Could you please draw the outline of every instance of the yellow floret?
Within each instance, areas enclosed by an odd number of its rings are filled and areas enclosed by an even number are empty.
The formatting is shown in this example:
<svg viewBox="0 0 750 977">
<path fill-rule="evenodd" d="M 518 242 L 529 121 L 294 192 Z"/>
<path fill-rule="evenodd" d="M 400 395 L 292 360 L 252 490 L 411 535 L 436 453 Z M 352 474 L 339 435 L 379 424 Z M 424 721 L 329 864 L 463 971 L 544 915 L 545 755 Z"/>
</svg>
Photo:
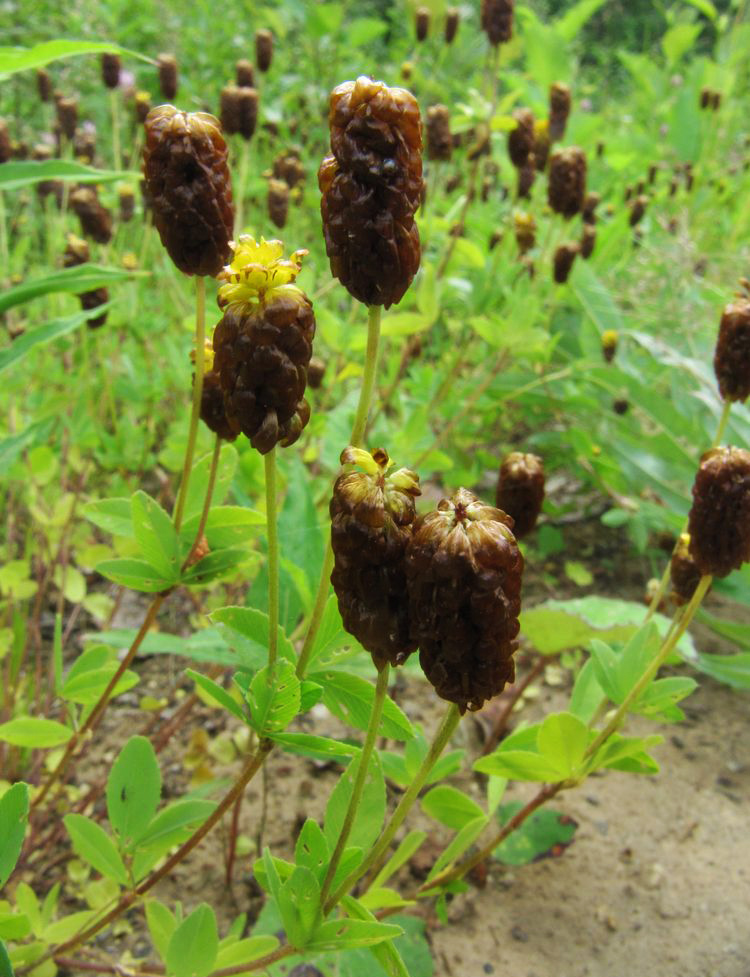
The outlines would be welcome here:
<svg viewBox="0 0 750 977">
<path fill-rule="evenodd" d="M 247 311 L 281 297 L 291 298 L 301 302 L 306 300 L 304 293 L 294 282 L 301 269 L 302 259 L 308 254 L 307 250 L 297 250 L 287 260 L 283 259 L 283 243 L 278 240 L 267 241 L 262 237 L 259 242 L 249 235 L 241 235 L 238 242 L 229 242 L 235 254 L 232 260 L 218 275 L 218 279 L 223 282 L 218 291 L 218 303 L 221 308 L 240 304 Z"/>
</svg>

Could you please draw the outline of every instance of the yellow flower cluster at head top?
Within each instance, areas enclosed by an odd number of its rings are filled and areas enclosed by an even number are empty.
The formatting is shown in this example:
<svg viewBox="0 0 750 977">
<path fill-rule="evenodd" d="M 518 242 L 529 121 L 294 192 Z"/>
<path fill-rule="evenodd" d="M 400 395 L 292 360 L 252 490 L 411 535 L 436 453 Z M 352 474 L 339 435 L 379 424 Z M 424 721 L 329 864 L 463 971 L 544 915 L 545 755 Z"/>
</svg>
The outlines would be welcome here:
<svg viewBox="0 0 750 977">
<path fill-rule="evenodd" d="M 306 249 L 294 252 L 288 260 L 283 259 L 283 243 L 278 240 L 265 241 L 262 237 L 259 242 L 249 235 L 241 235 L 238 242 L 230 242 L 235 255 L 230 264 L 224 267 L 217 277 L 223 283 L 218 290 L 218 305 L 223 309 L 232 306 L 242 306 L 243 315 L 249 313 L 275 299 L 285 297 L 301 302 L 307 300 L 305 294 L 294 282 L 301 269 L 301 260 L 309 253 Z"/>
</svg>

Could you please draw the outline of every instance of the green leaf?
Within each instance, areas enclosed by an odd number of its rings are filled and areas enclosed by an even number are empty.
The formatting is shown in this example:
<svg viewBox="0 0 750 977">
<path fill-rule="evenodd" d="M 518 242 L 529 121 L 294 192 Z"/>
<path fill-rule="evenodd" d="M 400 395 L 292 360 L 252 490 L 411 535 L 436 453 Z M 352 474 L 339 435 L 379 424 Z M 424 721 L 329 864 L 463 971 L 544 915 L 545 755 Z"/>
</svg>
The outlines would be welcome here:
<svg viewBox="0 0 750 977">
<path fill-rule="evenodd" d="M 718 19 L 718 11 L 714 4 L 709 0 L 686 0 L 684 1 L 690 4 L 714 22 Z"/>
<path fill-rule="evenodd" d="M 186 673 L 205 693 L 242 722 L 246 722 L 246 717 L 241 707 L 231 695 L 220 685 L 208 677 L 188 668 Z"/>
<path fill-rule="evenodd" d="M 167 590 L 171 587 L 174 581 L 162 576 L 157 568 L 143 560 L 131 558 L 122 558 L 103 561 L 96 566 L 96 571 L 106 578 L 131 589 L 149 593 L 156 593 Z"/>
<path fill-rule="evenodd" d="M 369 951 L 381 965 L 388 977 L 411 977 L 392 939 L 369 947 Z M 350 897 L 344 897 L 343 905 L 347 913 L 354 918 L 369 922 L 377 922 L 371 910 L 360 900 Z M 400 905 L 404 903 L 396 892 L 395 895 L 398 902 L 390 904 Z M 356 968 L 354 974 L 361 974 L 361 968 Z M 369 889 L 367 895 L 371 894 L 373 889 Z"/>
<path fill-rule="evenodd" d="M 338 951 L 353 947 L 371 946 L 398 937 L 403 933 L 403 929 L 397 925 L 349 919 L 348 918 L 323 922 L 315 932 L 311 940 L 305 948 L 310 952 L 320 952 L 328 950 Z"/>
<path fill-rule="evenodd" d="M 46 926 L 41 936 L 45 942 L 52 944 L 59 944 L 68 940 L 88 925 L 97 914 L 95 910 L 89 909 L 70 914 Z"/>
<path fill-rule="evenodd" d="M 37 44 L 30 48 L 25 48 L 18 46 L 0 46 L 0 78 L 21 71 L 26 71 L 45 66 L 54 61 L 80 55 L 109 52 L 122 54 L 122 56 L 131 57 L 153 64 L 153 60 L 139 53 L 109 42 L 54 40 Z"/>
<path fill-rule="evenodd" d="M 696 658 L 687 659 L 693 667 L 719 681 L 738 689 L 750 689 L 750 652 L 731 655 L 705 654 L 698 654 Z"/>
<path fill-rule="evenodd" d="M 197 799 L 186 799 L 172 804 L 157 814 L 137 843 L 137 849 L 133 864 L 133 874 L 136 881 L 144 877 L 151 869 L 172 847 L 185 841 L 193 831 L 203 823 L 216 807 L 214 802 Z"/>
<path fill-rule="evenodd" d="M 187 638 L 163 632 L 150 632 L 144 639 L 139 650 L 140 655 L 164 654 L 177 655 L 189 658 L 197 662 L 219 664 L 231 667 L 244 666 L 242 659 L 230 649 L 217 630 L 213 628 L 207 628 L 196 632 Z M 127 648 L 132 644 L 137 632 L 133 629 L 116 629 L 111 631 L 94 633 L 85 637 L 119 649 Z M 254 670 L 260 665 L 256 665 L 249 670 Z"/>
<path fill-rule="evenodd" d="M 576 822 L 561 812 L 546 808 L 532 814 L 493 851 L 494 857 L 508 865 L 523 865 L 549 854 L 559 854 L 564 847 L 571 843 L 577 827 Z M 498 816 L 501 823 L 507 823 L 523 806 L 523 802 L 515 801 L 501 806 Z"/>
<path fill-rule="evenodd" d="M 320 885 L 313 871 L 304 866 L 295 866 L 291 875 L 281 886 L 278 893 L 277 900 L 287 936 L 291 945 L 302 948 L 306 946 L 317 925 L 321 911 L 320 899 L 321 895 Z"/>
<path fill-rule="evenodd" d="M 43 277 L 22 283 L 7 290 L 0 297 L 0 315 L 9 309 L 44 295 L 61 292 L 68 292 L 76 294 L 129 280 L 142 272 L 131 272 L 119 268 L 107 267 L 86 263 L 81 265 L 56 271 Z M 5 164 L 0 171 L 0 181 L 6 171 L 4 166 L 46 166 L 47 164 L 34 163 L 30 164 Z M 60 165 L 80 168 L 80 164 L 60 161 L 53 161 Z"/>
<path fill-rule="evenodd" d="M 365 18 L 356 18 L 348 24 L 346 39 L 346 49 L 350 50 L 362 47 L 373 42 L 388 30 L 388 25 L 386 21 L 381 19 L 363 17 Z"/>
<path fill-rule="evenodd" d="M 19 717 L 0 725 L 0 739 L 14 746 L 45 749 L 62 745 L 68 742 L 73 734 L 73 730 L 56 721 L 45 719 L 29 717 Z"/>
<path fill-rule="evenodd" d="M 588 21 L 608 0 L 580 0 L 570 8 L 566 12 L 555 25 L 558 34 L 567 42 L 573 40 Z"/>
<path fill-rule="evenodd" d="M 141 555 L 147 563 L 156 568 L 161 576 L 174 582 L 179 579 L 180 569 L 180 553 L 178 537 L 172 520 L 156 501 L 144 492 L 138 491 L 131 497 L 131 509 L 134 535 Z"/>
<path fill-rule="evenodd" d="M 57 419 L 53 417 L 32 424 L 18 434 L 7 437 L 0 441 L 0 473 L 5 473 L 21 453 L 37 444 L 46 443 L 52 438 Z"/>
<path fill-rule="evenodd" d="M 28 330 L 18 337 L 8 346 L 0 350 L 0 374 L 23 358 L 37 346 L 45 345 L 56 339 L 66 335 L 82 325 L 90 319 L 100 314 L 105 309 L 111 307 L 108 302 L 106 305 L 74 313 L 68 316 L 52 320 L 36 328 Z M 2 164 L 6 166 L 11 164 Z"/>
<path fill-rule="evenodd" d="M 79 814 L 69 814 L 64 817 L 64 824 L 71 838 L 75 852 L 104 876 L 122 885 L 128 885 L 128 874 L 122 859 L 109 835 L 95 822 Z"/>
<path fill-rule="evenodd" d="M 372 888 L 382 887 L 415 853 L 427 838 L 427 833 L 419 830 L 413 830 L 405 836 L 394 853 L 388 860 L 373 881 Z"/>
<path fill-rule="evenodd" d="M 215 962 L 215 969 L 219 970 L 244 964 L 248 964 L 265 956 L 278 948 L 279 942 L 275 936 L 267 935 L 258 935 L 230 943 L 225 946 L 221 945 Z"/>
<path fill-rule="evenodd" d="M 254 608 L 231 606 L 214 611 L 210 616 L 213 623 L 217 624 L 220 634 L 237 653 L 243 666 L 249 670 L 255 671 L 265 665 L 268 659 L 269 637 L 269 619 L 267 614 Z M 280 626 L 278 632 L 278 653 L 281 658 L 292 662 L 296 661 L 295 649 Z"/>
<path fill-rule="evenodd" d="M 330 858 L 330 848 L 323 832 L 318 823 L 309 817 L 303 825 L 297 840 L 295 850 L 295 863 L 299 866 L 304 866 L 312 872 L 320 885 L 322 886 Z"/>
<path fill-rule="evenodd" d="M 466 823 L 451 841 L 438 858 L 430 871 L 428 878 L 433 878 L 463 855 L 479 836 L 488 824 L 490 819 L 486 814 L 482 815 Z"/>
<path fill-rule="evenodd" d="M 112 498 L 87 503 L 82 509 L 84 517 L 100 528 L 114 535 L 133 538 L 133 530 L 131 500 L 127 498 Z"/>
<path fill-rule="evenodd" d="M 474 770 L 494 776 L 523 781 L 547 781 L 554 782 L 559 779 L 557 766 L 547 758 L 534 751 L 505 749 L 501 747 L 493 753 L 476 761 L 474 765 Z"/>
<path fill-rule="evenodd" d="M 586 723 L 590 722 L 597 710 L 604 696 L 604 693 L 596 678 L 594 662 L 589 658 L 580 670 L 576 678 L 569 705 L 570 712 Z"/>
<path fill-rule="evenodd" d="M 209 510 L 204 532 L 211 550 L 229 548 L 246 543 L 261 526 L 266 525 L 264 515 L 252 509 L 239 506 L 215 506 Z M 190 543 L 194 540 L 200 520 L 200 514 L 197 514 L 182 524 L 181 537 Z"/>
<path fill-rule="evenodd" d="M 361 797 L 355 813 L 354 820 L 348 840 L 348 845 L 361 848 L 366 851 L 372 846 L 381 832 L 386 810 L 386 794 L 382 768 L 378 754 L 374 751 L 370 760 Z M 352 793 L 361 757 L 361 754 L 351 762 L 340 778 L 330 795 L 326 809 L 324 834 L 332 851 L 338 840 Z"/>
<path fill-rule="evenodd" d="M 676 24 L 667 30 L 661 41 L 663 51 L 669 68 L 673 69 L 682 58 L 690 51 L 702 29 L 702 24 Z"/>
<path fill-rule="evenodd" d="M 484 815 L 482 808 L 473 800 L 460 790 L 450 786 L 445 785 L 435 787 L 426 794 L 421 801 L 421 805 L 424 812 L 448 827 L 457 831 L 461 829 L 468 823 Z"/>
<path fill-rule="evenodd" d="M 546 716 L 538 732 L 537 741 L 539 753 L 552 765 L 557 769 L 557 780 L 566 779 L 574 774 L 582 762 L 585 751 L 593 734 L 581 720 L 570 713 L 562 712 Z"/>
<path fill-rule="evenodd" d="M 247 695 L 247 701 L 249 709 L 249 721 L 260 737 L 284 730 L 300 710 L 300 682 L 295 673 L 295 666 L 290 662 L 282 660 L 276 664 L 274 683 L 269 686 L 270 671 L 268 666 L 261 669 L 254 677 Z"/>
<path fill-rule="evenodd" d="M 0 977 L 14 977 L 14 973 L 5 943 L 1 938 L 0 940 Z"/>
<path fill-rule="evenodd" d="M 182 577 L 182 582 L 187 585 L 204 585 L 232 574 L 248 559 L 247 549 L 234 547 L 222 549 L 211 552 L 186 570 Z"/>
<path fill-rule="evenodd" d="M 310 666 L 316 661 L 330 655 L 338 649 L 351 643 L 352 638 L 344 629 L 341 617 L 338 608 L 338 599 L 334 593 L 328 598 L 309 661 Z"/>
<path fill-rule="evenodd" d="M 96 184 L 119 181 L 139 182 L 140 174 L 136 171 L 122 171 L 100 170 L 84 164 L 70 160 L 52 159 L 38 162 L 28 161 L 18 162 L 10 161 L 4 164 L 0 170 L 0 191 L 11 191 L 46 181 L 57 180 Z M 110 281 L 131 277 L 135 272 L 120 271 L 118 278 Z M 11 305 L 17 304 L 11 295 Z"/>
<path fill-rule="evenodd" d="M 657 763 L 650 756 L 647 751 L 663 742 L 663 737 L 658 735 L 640 738 L 626 737 L 619 734 L 612 734 L 590 760 L 590 769 L 609 768 L 649 774 L 658 772 L 659 768 Z"/>
<path fill-rule="evenodd" d="M 309 678 L 324 686 L 323 702 L 332 713 L 344 722 L 363 730 L 367 730 L 375 691 L 374 685 L 363 678 L 336 670 L 331 669 L 310 674 Z M 384 702 L 383 717 L 381 723 L 381 735 L 401 741 L 410 740 L 415 734 L 414 729 L 404 712 L 388 697 Z"/>
<path fill-rule="evenodd" d="M 25 783 L 19 782 L 10 787 L 0 798 L 0 889 L 4 886 L 13 871 L 21 850 L 25 833 L 29 810 L 29 798 L 28 787 Z"/>
<path fill-rule="evenodd" d="M 165 960 L 168 973 L 174 977 L 206 977 L 213 970 L 218 952 L 218 936 L 216 918 L 214 912 L 209 905 L 202 903 L 179 925 L 172 935 L 168 946 Z"/>
<path fill-rule="evenodd" d="M 0 912 L 0 938 L 15 940 L 22 940 L 31 934 L 32 930 L 31 922 L 26 914 Z"/>
<path fill-rule="evenodd" d="M 161 773 L 154 749 L 149 740 L 142 736 L 132 736 L 120 752 L 112 767 L 107 781 L 106 792 L 107 811 L 111 826 L 119 836 L 122 845 L 128 846 L 142 835 L 156 813 L 161 795 Z"/>
<path fill-rule="evenodd" d="M 148 899 L 145 903 L 146 920 L 153 943 L 162 961 L 166 961 L 167 950 L 173 934 L 177 926 L 177 920 L 167 906 L 154 899 Z"/>
<path fill-rule="evenodd" d="M 288 752 L 323 760 L 340 759 L 348 759 L 359 754 L 361 749 L 358 745 L 315 735 L 302 733 L 276 733 L 268 737 Z"/>
</svg>

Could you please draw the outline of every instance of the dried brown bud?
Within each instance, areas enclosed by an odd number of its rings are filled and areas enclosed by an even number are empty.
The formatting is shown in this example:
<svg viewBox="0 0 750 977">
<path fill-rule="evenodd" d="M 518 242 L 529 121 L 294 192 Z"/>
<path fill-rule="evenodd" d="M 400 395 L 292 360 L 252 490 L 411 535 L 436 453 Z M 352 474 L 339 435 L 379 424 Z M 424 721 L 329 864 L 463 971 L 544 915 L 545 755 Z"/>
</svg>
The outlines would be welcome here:
<svg viewBox="0 0 750 977">
<path fill-rule="evenodd" d="M 318 175 L 325 242 L 332 272 L 355 298 L 369 305 L 382 305 L 387 308 L 401 299 L 419 267 L 420 255 L 419 233 L 414 218 L 422 193 L 421 126 L 417 100 L 408 92 L 362 76 L 354 82 L 346 82 L 332 91 L 330 103 L 331 154 L 323 160 Z"/>
<path fill-rule="evenodd" d="M 246 59 L 241 59 L 236 62 L 236 83 L 238 87 L 255 88 L 255 77 L 254 68 L 251 62 Z"/>
<path fill-rule="evenodd" d="M 255 132 L 257 124 L 259 98 L 257 90 L 253 88 L 243 87 L 239 89 L 238 103 L 239 115 L 239 126 L 238 130 L 243 139 L 250 140 L 253 136 Z"/>
<path fill-rule="evenodd" d="M 621 416 L 626 414 L 630 408 L 630 404 L 628 400 L 624 398 L 619 398 L 614 400 L 612 405 L 614 413 Z"/>
<path fill-rule="evenodd" d="M 256 61 L 258 69 L 263 73 L 267 72 L 271 66 L 273 55 L 273 36 L 270 30 L 264 29 L 256 30 L 255 37 Z"/>
<path fill-rule="evenodd" d="M 510 41 L 512 36 L 514 8 L 514 0 L 481 0 L 481 27 L 486 32 L 490 42 L 493 46 Z"/>
<path fill-rule="evenodd" d="M 438 161 L 449 161 L 452 154 L 453 142 L 450 127 L 450 111 L 445 105 L 439 104 L 430 107 L 427 111 L 427 151 L 428 159 Z"/>
<path fill-rule="evenodd" d="M 431 16 L 429 8 L 425 7 L 420 7 L 416 9 L 415 18 L 415 28 L 416 40 L 421 43 L 425 41 L 428 35 L 430 24 Z"/>
<path fill-rule="evenodd" d="M 144 123 L 151 109 L 151 99 L 149 93 L 144 91 L 138 91 L 135 96 L 134 103 L 136 120 L 140 124 Z"/>
<path fill-rule="evenodd" d="M 294 150 L 286 150 L 275 159 L 273 165 L 273 176 L 277 179 L 282 180 L 292 189 L 305 179 L 305 171 L 298 151 Z"/>
<path fill-rule="evenodd" d="M 513 523 L 512 527 L 515 538 L 520 539 L 527 535 L 535 526 L 541 510 L 545 494 L 545 475 L 542 459 L 535 455 L 512 451 L 502 462 L 499 471 L 496 492 L 496 507 L 511 516 Z"/>
<path fill-rule="evenodd" d="M 442 499 L 435 511 L 418 518 L 405 556 L 412 638 L 420 645 L 420 665 L 439 696 L 457 704 L 461 712 L 478 709 L 514 679 L 513 653 L 517 647 L 523 560 L 505 513 L 486 505 L 465 489 L 459 489 L 452 499 Z"/>
<path fill-rule="evenodd" d="M 201 399 L 200 417 L 210 430 L 221 438 L 228 441 L 235 441 L 239 434 L 239 430 L 233 429 L 228 420 L 225 408 L 224 396 L 221 386 L 219 373 L 213 370 L 209 370 L 204 374 Z"/>
<path fill-rule="evenodd" d="M 700 108 L 704 110 L 708 109 L 710 105 L 712 92 L 708 87 L 703 87 L 700 93 Z"/>
<path fill-rule="evenodd" d="M 584 223 L 592 225 L 596 223 L 596 210 L 601 201 L 601 195 L 593 191 L 586 194 L 582 209 L 582 218 Z"/>
<path fill-rule="evenodd" d="M 80 238 L 73 234 L 68 233 L 66 237 L 66 247 L 63 256 L 63 266 L 67 268 L 77 266 L 86 263 L 90 260 L 90 250 L 88 242 L 84 239 Z"/>
<path fill-rule="evenodd" d="M 601 339 L 602 352 L 604 360 L 608 363 L 613 362 L 617 349 L 619 337 L 617 331 L 610 329 L 603 332 Z"/>
<path fill-rule="evenodd" d="M 632 228 L 638 225 L 645 215 L 649 201 L 648 197 L 644 195 L 638 195 L 632 202 L 630 206 L 629 224 Z"/>
<path fill-rule="evenodd" d="M 586 223 L 583 227 L 580 243 L 580 252 L 581 256 L 584 260 L 588 260 L 592 255 L 595 247 L 597 235 L 596 226 Z"/>
<path fill-rule="evenodd" d="M 682 605 L 690 601 L 696 590 L 701 578 L 701 572 L 689 552 L 690 536 L 686 533 L 682 533 L 672 554 L 670 565 L 670 572 L 672 588 L 672 597 L 676 604 Z"/>
<path fill-rule="evenodd" d="M 239 96 L 241 89 L 235 85 L 227 85 L 222 88 L 220 95 L 220 120 L 223 132 L 229 135 L 238 134 L 240 127 L 240 119 Z"/>
<path fill-rule="evenodd" d="M 534 151 L 535 137 L 535 122 L 533 113 L 527 107 L 514 110 L 513 117 L 516 122 L 516 127 L 508 134 L 508 154 L 512 164 L 519 169 L 527 165 L 528 157 Z"/>
<path fill-rule="evenodd" d="M 446 44 L 452 44 L 456 36 L 458 29 L 460 16 L 458 8 L 453 7 L 449 7 L 446 12 L 444 34 Z"/>
<path fill-rule="evenodd" d="M 85 292 L 79 295 L 81 306 L 84 311 L 92 310 L 106 304 L 109 300 L 109 294 L 106 287 L 99 288 Z M 100 328 L 106 322 L 107 316 L 107 311 L 87 320 L 87 327 L 92 330 Z"/>
<path fill-rule="evenodd" d="M 517 213 L 514 217 L 514 232 L 520 255 L 524 255 L 535 246 L 536 240 L 537 225 L 533 215 L 526 213 Z"/>
<path fill-rule="evenodd" d="M 123 185 L 118 188 L 118 193 L 120 220 L 125 223 L 129 222 L 133 218 L 135 211 L 135 193 L 132 187 L 128 185 Z"/>
<path fill-rule="evenodd" d="M 517 170 L 517 199 L 530 199 L 531 195 L 531 190 L 536 179 L 536 168 L 533 154 L 528 157 L 525 165 L 521 168 Z"/>
<path fill-rule="evenodd" d="M 557 150 L 551 156 L 549 169 L 548 200 L 552 210 L 569 219 L 582 210 L 585 196 L 587 166 L 584 151 L 577 147 Z"/>
<path fill-rule="evenodd" d="M 739 298 L 725 307 L 721 320 L 714 358 L 714 368 L 721 396 L 725 401 L 744 402 L 750 395 L 750 299 Z"/>
<path fill-rule="evenodd" d="M 690 511 L 688 529 L 690 536 L 689 552 L 702 574 L 723 578 L 746 562 L 750 562 L 750 451 L 732 447 L 719 447 L 708 452 L 702 457 L 693 488 L 693 503 Z"/>
<path fill-rule="evenodd" d="M 166 53 L 160 53 L 157 58 L 157 66 L 160 89 L 163 97 L 169 101 L 174 100 L 176 97 L 178 86 L 178 66 L 176 58 L 172 54 Z"/>
<path fill-rule="evenodd" d="M 558 284 L 563 284 L 567 282 L 574 263 L 575 259 L 579 252 L 580 248 L 577 242 L 569 242 L 559 245 L 554 253 L 553 262 L 553 269 L 554 281 Z"/>
<path fill-rule="evenodd" d="M 100 203 L 95 189 L 91 186 L 82 186 L 73 191 L 70 197 L 70 205 L 79 219 L 81 227 L 83 233 L 99 243 L 106 244 L 111 240 L 113 219 L 111 213 Z"/>
<path fill-rule="evenodd" d="M 326 370 L 326 364 L 324 360 L 317 356 L 312 356 L 308 368 L 308 386 L 313 389 L 320 389 Z"/>
<path fill-rule="evenodd" d="M 332 545 L 335 561 L 331 579 L 337 598 L 344 626 L 371 654 L 378 671 L 387 664 L 400 665 L 416 649 L 416 642 L 410 635 L 404 558 L 415 517 L 415 499 L 420 493 L 418 476 L 405 468 L 389 474 L 390 462 L 387 452 L 380 448 L 372 453 L 350 447 L 341 456 L 342 465 L 356 464 L 363 470 L 346 472 L 336 479 L 330 507 Z"/>
<path fill-rule="evenodd" d="M 234 217 L 230 177 L 227 161 L 227 148 L 217 119 L 205 113 L 184 113 L 169 105 L 155 107 L 149 114 L 145 123 L 144 174 L 156 226 L 163 244 L 177 267 L 188 275 L 216 275 L 229 257 Z"/>
<path fill-rule="evenodd" d="M 571 95 L 570 88 L 562 82 L 556 82 L 550 87 L 549 106 L 549 132 L 551 141 L 556 142 L 564 137 L 567 124 L 571 109 Z"/>
<path fill-rule="evenodd" d="M 290 196 L 289 187 L 284 180 L 270 179 L 268 182 L 268 189 L 267 204 L 269 216 L 273 224 L 280 229 L 284 227 L 286 223 L 288 214 Z"/>
<path fill-rule="evenodd" d="M 41 101 L 45 103 L 52 101 L 52 91 L 53 89 L 51 77 L 46 69 L 42 68 L 36 70 L 36 78 L 38 94 Z"/>
<path fill-rule="evenodd" d="M 722 93 L 718 91 L 714 91 L 711 93 L 710 106 L 713 111 L 717 111 L 720 109 L 722 100 Z"/>
<path fill-rule="evenodd" d="M 119 55 L 114 53 L 103 53 L 101 57 L 101 71 L 103 84 L 110 89 L 114 89 L 118 87 L 120 78 L 121 66 L 121 60 Z"/>
<path fill-rule="evenodd" d="M 650 186 L 654 184 L 659 171 L 659 167 L 658 164 L 650 164 L 648 172 L 647 181 Z"/>
<path fill-rule="evenodd" d="M 57 118 L 60 129 L 68 140 L 73 141 L 78 120 L 78 100 L 72 96 L 70 97 L 62 97 L 57 100 L 56 107 Z"/>
</svg>

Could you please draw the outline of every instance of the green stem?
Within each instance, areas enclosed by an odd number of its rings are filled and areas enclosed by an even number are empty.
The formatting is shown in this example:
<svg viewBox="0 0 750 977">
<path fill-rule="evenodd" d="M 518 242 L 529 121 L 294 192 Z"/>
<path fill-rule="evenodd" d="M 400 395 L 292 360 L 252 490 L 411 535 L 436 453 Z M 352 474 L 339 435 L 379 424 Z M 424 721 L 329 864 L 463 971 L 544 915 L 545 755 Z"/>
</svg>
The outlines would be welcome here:
<svg viewBox="0 0 750 977">
<path fill-rule="evenodd" d="M 110 90 L 110 102 L 112 125 L 112 140 L 114 167 L 115 172 L 120 170 L 122 163 L 121 158 L 119 120 L 117 89 Z"/>
<path fill-rule="evenodd" d="M 442 753 L 461 718 L 459 710 L 455 704 L 451 704 L 448 708 L 426 756 L 407 790 L 402 797 L 382 835 L 363 863 L 344 880 L 325 905 L 324 912 L 328 913 L 354 885 L 357 881 L 371 871 L 377 872 L 397 831 L 415 802 L 434 765 Z"/>
<path fill-rule="evenodd" d="M 182 566 L 182 572 L 191 565 L 194 557 L 199 548 L 204 535 L 216 480 L 222 444 L 221 437 L 217 435 L 215 441 L 204 502 L 199 523 L 194 542 Z"/>
<path fill-rule="evenodd" d="M 191 418 L 181 480 L 174 518 L 175 528 L 179 534 L 183 517 L 196 443 L 203 387 L 205 332 L 205 279 L 199 275 L 196 280 L 196 351 Z"/>
<path fill-rule="evenodd" d="M 368 310 L 368 336 L 363 378 L 357 410 L 349 443 L 353 446 L 360 447 L 364 437 L 373 394 L 377 370 L 381 317 L 381 306 L 370 306 Z M 304 676 L 327 602 L 332 568 L 334 560 L 329 536 L 327 542 L 316 597 L 309 625 L 297 664 L 297 674 L 300 678 Z"/>
<path fill-rule="evenodd" d="M 276 450 L 274 446 L 264 457 L 268 556 L 269 614 L 269 656 L 268 661 L 269 669 L 268 678 L 269 684 L 273 684 L 278 648 L 279 606 L 279 549 L 277 523 Z"/>
<path fill-rule="evenodd" d="M 719 446 L 724 436 L 728 422 L 732 403 L 730 400 L 725 400 L 716 433 L 715 437 L 710 448 L 714 449 Z"/>
<path fill-rule="evenodd" d="M 359 808 L 362 794 L 377 736 L 387 694 L 390 666 L 386 663 L 378 674 L 375 694 L 366 739 L 360 755 L 356 778 L 342 826 L 327 872 L 322 889 L 321 903 L 325 904 L 327 898 Z"/>
</svg>

